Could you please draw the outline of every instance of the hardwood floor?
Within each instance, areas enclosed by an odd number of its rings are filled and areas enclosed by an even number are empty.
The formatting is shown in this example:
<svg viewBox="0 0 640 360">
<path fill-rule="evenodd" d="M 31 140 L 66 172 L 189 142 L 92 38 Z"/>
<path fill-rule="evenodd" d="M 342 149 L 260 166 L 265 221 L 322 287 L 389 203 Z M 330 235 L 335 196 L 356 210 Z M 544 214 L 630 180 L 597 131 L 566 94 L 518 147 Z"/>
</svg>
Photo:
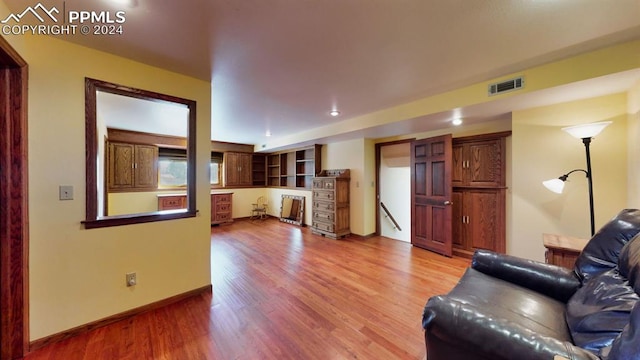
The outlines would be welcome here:
<svg viewBox="0 0 640 360">
<path fill-rule="evenodd" d="M 57 359 L 283 359 L 425 359 L 425 348 L 421 322 L 422 309 L 430 296 L 449 292 L 469 264 L 467 259 L 443 257 L 403 242 L 377 237 L 367 239 L 351 238 L 334 240 L 311 234 L 309 228 L 301 228 L 270 219 L 261 221 L 237 221 L 232 224 L 212 228 L 211 251 L 213 293 L 194 297 L 169 306 L 133 317 L 40 349 L 28 355 L 26 360 Z"/>
</svg>

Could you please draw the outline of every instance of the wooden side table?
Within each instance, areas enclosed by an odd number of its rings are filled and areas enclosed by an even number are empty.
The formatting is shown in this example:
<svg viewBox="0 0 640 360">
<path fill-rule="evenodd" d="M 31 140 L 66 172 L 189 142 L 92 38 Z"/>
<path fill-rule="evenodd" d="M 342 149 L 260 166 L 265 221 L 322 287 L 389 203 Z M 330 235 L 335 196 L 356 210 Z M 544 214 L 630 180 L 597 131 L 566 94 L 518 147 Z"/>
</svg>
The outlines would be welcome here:
<svg viewBox="0 0 640 360">
<path fill-rule="evenodd" d="M 588 241 L 589 240 L 567 236 L 552 234 L 543 234 L 543 243 L 546 249 L 545 258 L 546 263 L 552 264 L 571 269 L 573 269 L 575 262 Z"/>
</svg>

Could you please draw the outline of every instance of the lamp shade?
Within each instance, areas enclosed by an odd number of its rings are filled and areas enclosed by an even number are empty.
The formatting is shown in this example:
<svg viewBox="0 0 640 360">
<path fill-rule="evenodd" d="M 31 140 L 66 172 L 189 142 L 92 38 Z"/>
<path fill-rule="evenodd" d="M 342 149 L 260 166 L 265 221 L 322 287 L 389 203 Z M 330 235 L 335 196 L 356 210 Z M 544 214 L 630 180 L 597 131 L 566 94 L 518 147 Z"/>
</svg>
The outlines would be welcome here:
<svg viewBox="0 0 640 360">
<path fill-rule="evenodd" d="M 562 128 L 563 131 L 565 131 L 575 137 L 581 139 L 586 138 L 590 138 L 594 137 L 601 132 L 604 128 L 612 123 L 611 121 L 606 121 L 604 122 L 600 122 L 587 124 L 583 124 L 569 127 Z"/>
<path fill-rule="evenodd" d="M 543 181 L 543 185 L 548 189 L 556 193 L 561 194 L 563 191 L 564 186 L 565 182 L 562 180 L 558 178 L 554 178 L 549 180 Z"/>
</svg>

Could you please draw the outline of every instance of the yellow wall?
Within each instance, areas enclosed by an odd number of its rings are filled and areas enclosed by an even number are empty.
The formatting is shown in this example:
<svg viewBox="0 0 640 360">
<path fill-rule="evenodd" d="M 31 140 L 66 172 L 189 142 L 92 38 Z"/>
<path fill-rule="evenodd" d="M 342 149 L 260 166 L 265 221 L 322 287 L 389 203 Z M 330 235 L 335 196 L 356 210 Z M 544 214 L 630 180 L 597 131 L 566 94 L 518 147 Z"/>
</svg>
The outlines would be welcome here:
<svg viewBox="0 0 640 360">
<path fill-rule="evenodd" d="M 366 153 L 371 150 L 366 146 L 372 147 L 374 146 L 364 139 L 352 140 L 332 143 L 322 146 L 322 159 L 323 169 L 350 169 L 350 229 L 352 233 L 359 235 L 365 236 L 375 232 L 375 223 L 372 231 L 366 224 L 372 220 L 366 218 L 371 212 L 364 209 L 370 200 L 365 197 L 371 196 L 370 188 L 375 188 L 375 184 L 372 184 L 370 170 L 365 162 L 366 158 Z"/>
<path fill-rule="evenodd" d="M 556 177 L 578 168 L 586 169 L 585 149 L 582 141 L 561 130 L 563 126 L 602 121 L 613 121 L 591 144 L 596 230 L 627 205 L 627 135 L 626 94 L 622 93 L 602 97 L 513 112 L 512 160 L 510 164 L 512 172 L 512 228 L 507 247 L 509 254 L 540 260 L 544 260 L 544 249 L 541 241 L 542 233 L 554 233 L 586 238 L 590 238 L 589 207 L 587 181 L 582 173 L 573 173 L 566 184 L 564 193 L 560 195 L 550 192 L 542 185 L 542 181 Z"/>
<path fill-rule="evenodd" d="M 90 230 L 84 230 L 80 222 L 85 218 L 85 203 L 84 78 L 89 77 L 190 99 L 197 100 L 197 161 L 199 169 L 207 169 L 209 160 L 211 96 L 209 83 L 162 70 L 45 36 L 11 36 L 6 38 L 29 64 L 28 120 L 29 204 L 29 283 L 30 339 L 34 340 L 80 325 L 210 284 L 209 185 L 206 171 L 197 171 L 197 203 L 200 214 L 195 218 Z M 74 185 L 75 200 L 62 202 L 57 199 L 59 185 Z M 137 271 L 138 285 L 132 288 L 125 287 L 125 272 Z M 0 1 L 0 18 L 9 12 Z"/>
<path fill-rule="evenodd" d="M 627 208 L 640 208 L 640 175 L 640 87 L 640 81 L 629 91 L 627 98 L 628 104 L 627 108 L 628 118 L 628 131 L 627 135 L 628 147 L 628 185 Z"/>
</svg>

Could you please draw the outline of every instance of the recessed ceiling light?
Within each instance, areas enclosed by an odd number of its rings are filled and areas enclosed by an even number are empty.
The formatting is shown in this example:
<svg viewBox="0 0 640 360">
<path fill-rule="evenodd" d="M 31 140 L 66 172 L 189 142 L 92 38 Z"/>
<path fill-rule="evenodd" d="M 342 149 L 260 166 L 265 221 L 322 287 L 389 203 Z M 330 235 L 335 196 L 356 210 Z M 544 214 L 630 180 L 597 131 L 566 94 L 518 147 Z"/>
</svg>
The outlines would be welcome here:
<svg viewBox="0 0 640 360">
<path fill-rule="evenodd" d="M 340 112 L 336 110 L 331 110 L 329 114 L 334 117 L 336 117 L 340 115 Z"/>
<path fill-rule="evenodd" d="M 270 131 L 266 131 L 265 135 L 266 137 L 270 137 L 272 135 Z"/>
<path fill-rule="evenodd" d="M 463 122 L 461 118 L 456 118 L 452 120 L 452 123 L 454 126 L 458 126 L 462 124 Z"/>
</svg>

